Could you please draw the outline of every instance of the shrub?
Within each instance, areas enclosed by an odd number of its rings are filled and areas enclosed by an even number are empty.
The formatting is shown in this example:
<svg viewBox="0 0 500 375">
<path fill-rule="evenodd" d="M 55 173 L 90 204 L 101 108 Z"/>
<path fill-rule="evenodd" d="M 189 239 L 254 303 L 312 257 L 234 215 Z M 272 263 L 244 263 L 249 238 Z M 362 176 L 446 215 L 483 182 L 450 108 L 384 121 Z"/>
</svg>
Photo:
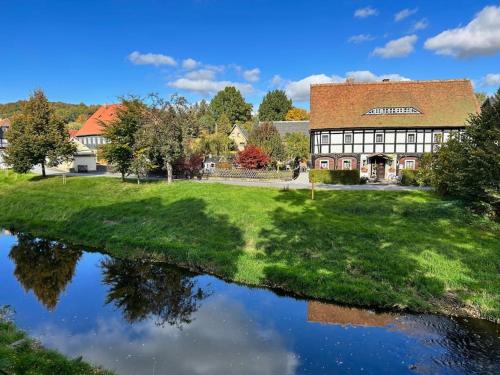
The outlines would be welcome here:
<svg viewBox="0 0 500 375">
<path fill-rule="evenodd" d="M 360 184 L 360 171 L 356 169 L 354 170 L 324 170 L 312 169 L 309 176 L 311 182 L 319 183 L 332 184 L 343 184 L 347 185 Z"/>
<path fill-rule="evenodd" d="M 262 169 L 266 167 L 270 161 L 269 157 L 263 150 L 256 146 L 251 144 L 237 154 L 236 159 L 236 163 L 242 167 L 248 169 Z"/>
<path fill-rule="evenodd" d="M 416 186 L 418 185 L 417 178 L 417 171 L 409 169 L 406 169 L 401 171 L 401 185 L 407 186 L 414 185 L 412 186 Z"/>
</svg>

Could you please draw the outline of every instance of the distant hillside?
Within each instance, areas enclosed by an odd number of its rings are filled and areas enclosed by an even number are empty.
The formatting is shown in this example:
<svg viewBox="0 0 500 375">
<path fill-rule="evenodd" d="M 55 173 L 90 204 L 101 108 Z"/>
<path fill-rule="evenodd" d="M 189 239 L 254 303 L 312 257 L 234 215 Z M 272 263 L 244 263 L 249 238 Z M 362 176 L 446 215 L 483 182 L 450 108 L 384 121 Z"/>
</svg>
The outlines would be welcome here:
<svg viewBox="0 0 500 375">
<path fill-rule="evenodd" d="M 73 104 L 61 102 L 51 102 L 51 104 L 55 110 L 56 113 L 60 116 L 68 123 L 72 123 L 70 127 L 78 128 L 78 124 L 83 124 L 89 116 L 93 114 L 99 107 L 99 105 L 87 105 L 83 103 L 77 104 Z M 0 118 L 11 118 L 15 114 L 21 111 L 22 105 L 27 101 L 21 100 L 16 102 L 10 103 L 0 104 Z"/>
</svg>

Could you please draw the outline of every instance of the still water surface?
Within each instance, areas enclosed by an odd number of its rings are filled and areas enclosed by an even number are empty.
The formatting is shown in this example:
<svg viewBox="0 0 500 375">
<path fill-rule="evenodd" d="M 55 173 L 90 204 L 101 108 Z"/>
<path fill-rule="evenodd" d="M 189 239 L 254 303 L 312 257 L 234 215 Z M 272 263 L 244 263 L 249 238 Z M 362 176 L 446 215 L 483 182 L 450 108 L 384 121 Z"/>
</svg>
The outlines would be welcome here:
<svg viewBox="0 0 500 375">
<path fill-rule="evenodd" d="M 20 234 L 15 236 L 5 232 L 0 237 L 0 305 L 10 305 L 16 310 L 15 322 L 47 346 L 72 357 L 78 356 L 122 374 L 432 374 L 500 373 L 500 326 L 485 321 L 428 315 L 381 313 L 277 295 L 271 291 L 235 285 L 210 276 L 192 274 L 168 265 L 150 260 L 135 261 L 121 260 L 95 252 L 87 252 Z"/>
</svg>

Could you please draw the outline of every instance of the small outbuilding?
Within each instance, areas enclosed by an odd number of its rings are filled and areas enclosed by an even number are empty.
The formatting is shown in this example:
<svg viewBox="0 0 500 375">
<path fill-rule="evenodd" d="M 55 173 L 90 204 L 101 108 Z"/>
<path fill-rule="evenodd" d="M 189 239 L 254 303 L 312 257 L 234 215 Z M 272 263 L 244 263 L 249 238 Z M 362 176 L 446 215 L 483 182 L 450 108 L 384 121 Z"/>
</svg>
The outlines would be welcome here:
<svg viewBox="0 0 500 375">
<path fill-rule="evenodd" d="M 94 172 L 97 170 L 97 165 L 96 154 L 89 148 L 77 140 L 73 140 L 77 147 L 77 150 L 73 157 L 72 161 L 60 164 L 57 168 L 69 172 L 75 172 L 79 173 Z"/>
</svg>

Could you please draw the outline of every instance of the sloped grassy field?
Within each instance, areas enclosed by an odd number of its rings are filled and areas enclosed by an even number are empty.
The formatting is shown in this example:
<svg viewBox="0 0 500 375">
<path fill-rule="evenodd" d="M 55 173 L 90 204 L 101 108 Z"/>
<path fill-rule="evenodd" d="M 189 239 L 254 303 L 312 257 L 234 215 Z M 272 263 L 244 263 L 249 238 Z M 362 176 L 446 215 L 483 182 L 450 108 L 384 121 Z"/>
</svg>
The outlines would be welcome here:
<svg viewBox="0 0 500 375">
<path fill-rule="evenodd" d="M 192 182 L 176 182 L 170 186 L 161 181 L 138 185 L 133 182 L 122 183 L 118 179 L 79 177 L 69 178 L 65 186 L 60 177 L 41 179 L 32 175 L 18 176 L 11 172 L 0 176 L 0 226 L 102 250 L 119 257 L 138 256 L 149 252 L 179 265 L 221 276 L 226 279 L 253 285 L 277 287 L 304 296 L 357 305 L 439 312 L 478 316 L 495 320 L 500 318 L 500 256 L 500 226 L 472 215 L 455 202 L 443 200 L 429 191 L 317 191 L 315 201 L 310 200 L 309 191 L 283 191 L 267 188 L 256 188 Z"/>
</svg>

